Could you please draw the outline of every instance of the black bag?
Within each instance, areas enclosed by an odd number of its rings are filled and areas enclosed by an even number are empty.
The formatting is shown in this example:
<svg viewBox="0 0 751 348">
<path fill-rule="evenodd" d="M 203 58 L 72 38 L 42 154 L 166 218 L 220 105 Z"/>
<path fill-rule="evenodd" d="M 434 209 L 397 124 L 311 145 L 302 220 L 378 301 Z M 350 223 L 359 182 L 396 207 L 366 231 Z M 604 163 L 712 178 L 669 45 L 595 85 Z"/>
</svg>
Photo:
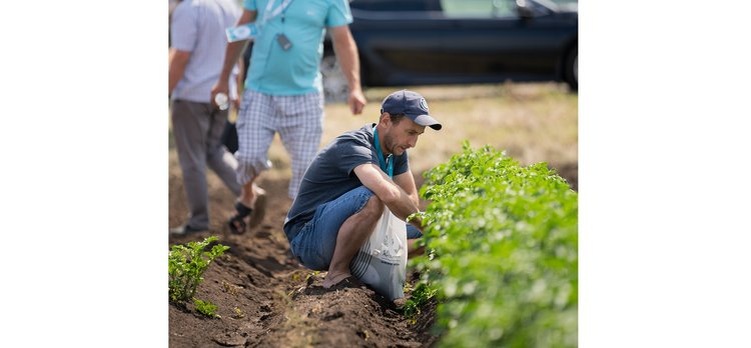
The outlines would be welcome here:
<svg viewBox="0 0 751 348">
<path fill-rule="evenodd" d="M 227 148 L 229 152 L 234 154 L 238 148 L 238 136 L 236 128 L 235 123 L 231 122 L 232 121 L 227 120 L 221 137 L 221 143 Z"/>
</svg>

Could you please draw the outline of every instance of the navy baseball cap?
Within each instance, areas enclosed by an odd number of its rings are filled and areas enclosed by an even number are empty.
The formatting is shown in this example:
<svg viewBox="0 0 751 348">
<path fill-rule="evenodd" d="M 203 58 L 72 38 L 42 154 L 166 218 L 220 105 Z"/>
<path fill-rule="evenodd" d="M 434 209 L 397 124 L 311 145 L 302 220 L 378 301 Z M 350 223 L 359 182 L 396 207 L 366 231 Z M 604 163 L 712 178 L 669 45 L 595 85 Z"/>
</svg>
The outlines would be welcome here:
<svg viewBox="0 0 751 348">
<path fill-rule="evenodd" d="M 404 114 L 417 124 L 423 126 L 429 126 L 435 130 L 439 130 L 443 127 L 439 122 L 429 115 L 429 111 L 427 103 L 424 97 L 415 92 L 407 90 L 400 90 L 389 95 L 382 101 L 381 113 L 386 112 L 393 115 Z"/>
</svg>

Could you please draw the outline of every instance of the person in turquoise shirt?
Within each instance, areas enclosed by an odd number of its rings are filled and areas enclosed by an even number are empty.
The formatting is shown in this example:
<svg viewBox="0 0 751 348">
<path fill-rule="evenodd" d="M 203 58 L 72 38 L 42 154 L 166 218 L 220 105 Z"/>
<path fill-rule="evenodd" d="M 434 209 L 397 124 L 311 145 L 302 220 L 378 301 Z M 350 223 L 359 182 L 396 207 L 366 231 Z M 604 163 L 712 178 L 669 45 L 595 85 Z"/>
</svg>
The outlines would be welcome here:
<svg viewBox="0 0 751 348">
<path fill-rule="evenodd" d="M 366 102 L 360 83 L 359 55 L 348 25 L 353 21 L 348 0 L 244 0 L 242 14 L 236 26 L 252 23 L 260 30 L 255 37 L 244 91 L 236 125 L 238 134 L 238 150 L 234 153 L 238 161 L 237 178 L 242 190 L 235 204 L 236 213 L 227 223 L 232 233 L 244 233 L 248 224 L 252 227 L 262 221 L 265 202 L 265 191 L 254 182 L 260 174 L 272 166 L 268 158 L 268 149 L 277 132 L 291 157 L 292 176 L 287 193 L 292 200 L 296 197 L 304 172 L 317 153 L 323 128 L 323 100 L 322 82 L 319 67 L 323 51 L 323 38 L 328 29 L 338 60 L 349 85 L 348 104 L 353 115 L 361 114 Z M 212 99 L 219 93 L 227 93 L 232 67 L 246 47 L 247 40 L 229 43 L 226 49 L 222 73 L 212 89 Z"/>
</svg>

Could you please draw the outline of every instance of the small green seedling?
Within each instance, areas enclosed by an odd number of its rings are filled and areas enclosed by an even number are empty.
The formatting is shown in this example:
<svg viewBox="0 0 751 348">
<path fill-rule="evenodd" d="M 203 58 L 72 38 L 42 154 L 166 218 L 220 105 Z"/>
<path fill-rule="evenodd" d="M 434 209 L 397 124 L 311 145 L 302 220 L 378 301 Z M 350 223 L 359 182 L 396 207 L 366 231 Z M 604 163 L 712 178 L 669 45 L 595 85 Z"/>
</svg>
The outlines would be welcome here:
<svg viewBox="0 0 751 348">
<path fill-rule="evenodd" d="M 197 311 L 202 314 L 208 317 L 212 317 L 221 318 L 220 316 L 216 314 L 217 306 L 212 303 L 208 301 L 203 301 L 198 299 L 194 299 L 194 304 Z"/>
<path fill-rule="evenodd" d="M 216 236 L 209 236 L 201 242 L 190 242 L 186 245 L 174 245 L 169 253 L 169 264 L 168 268 L 169 276 L 169 295 L 170 301 L 180 304 L 192 299 L 196 291 L 197 286 L 203 281 L 202 275 L 213 260 L 224 253 L 229 247 L 219 244 L 213 246 L 210 251 L 203 251 L 207 246 L 218 239 Z"/>
</svg>

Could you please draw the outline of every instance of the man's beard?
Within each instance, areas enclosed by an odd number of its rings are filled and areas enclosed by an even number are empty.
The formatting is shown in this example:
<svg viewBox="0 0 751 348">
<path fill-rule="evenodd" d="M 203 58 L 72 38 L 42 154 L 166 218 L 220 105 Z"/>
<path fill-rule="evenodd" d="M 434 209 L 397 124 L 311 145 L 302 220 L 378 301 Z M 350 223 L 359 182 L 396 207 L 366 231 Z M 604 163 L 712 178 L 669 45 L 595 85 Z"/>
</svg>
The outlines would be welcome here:
<svg viewBox="0 0 751 348">
<path fill-rule="evenodd" d="M 396 146 L 394 143 L 393 138 L 386 134 L 384 137 L 384 143 L 385 147 L 390 154 L 395 154 L 395 150 Z"/>
</svg>

